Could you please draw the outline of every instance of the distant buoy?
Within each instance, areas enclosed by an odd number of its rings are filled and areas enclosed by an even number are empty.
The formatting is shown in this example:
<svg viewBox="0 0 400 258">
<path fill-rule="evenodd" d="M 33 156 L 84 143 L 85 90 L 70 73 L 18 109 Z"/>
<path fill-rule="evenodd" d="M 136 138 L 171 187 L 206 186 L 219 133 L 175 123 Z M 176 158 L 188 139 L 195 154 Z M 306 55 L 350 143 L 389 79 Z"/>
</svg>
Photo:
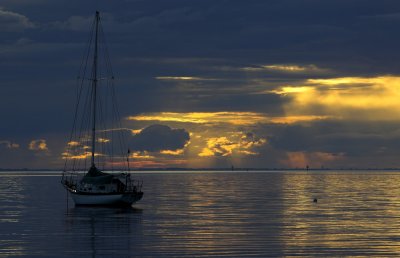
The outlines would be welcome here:
<svg viewBox="0 0 400 258">
<path fill-rule="evenodd" d="M 314 198 L 313 201 L 315 203 L 319 202 L 318 201 L 317 198 Z"/>
</svg>

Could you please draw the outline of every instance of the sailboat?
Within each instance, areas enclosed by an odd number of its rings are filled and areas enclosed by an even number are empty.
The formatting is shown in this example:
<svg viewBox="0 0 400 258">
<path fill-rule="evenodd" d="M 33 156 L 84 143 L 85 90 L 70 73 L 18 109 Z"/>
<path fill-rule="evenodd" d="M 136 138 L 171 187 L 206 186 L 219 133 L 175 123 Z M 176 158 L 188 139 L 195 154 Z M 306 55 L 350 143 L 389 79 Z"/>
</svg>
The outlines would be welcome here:
<svg viewBox="0 0 400 258">
<path fill-rule="evenodd" d="M 122 205 L 129 206 L 141 199 L 143 195 L 142 188 L 142 181 L 133 179 L 130 172 L 129 159 L 130 152 L 126 145 L 126 134 L 130 133 L 128 129 L 121 126 L 114 88 L 114 78 L 102 28 L 100 14 L 96 11 L 88 42 L 88 46 L 83 59 L 77 80 L 77 98 L 73 126 L 69 141 L 63 154 L 65 162 L 61 183 L 70 194 L 76 205 Z"/>
</svg>

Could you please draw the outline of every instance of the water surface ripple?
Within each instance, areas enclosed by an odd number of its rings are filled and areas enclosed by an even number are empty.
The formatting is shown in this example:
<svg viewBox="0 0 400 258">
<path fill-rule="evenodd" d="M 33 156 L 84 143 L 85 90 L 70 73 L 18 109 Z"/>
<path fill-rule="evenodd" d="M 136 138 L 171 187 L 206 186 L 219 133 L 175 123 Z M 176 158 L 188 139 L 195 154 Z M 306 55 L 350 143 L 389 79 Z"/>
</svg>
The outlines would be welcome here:
<svg viewBox="0 0 400 258">
<path fill-rule="evenodd" d="M 295 171 L 265 172 L 146 172 L 138 174 L 144 181 L 144 199 L 132 208 L 99 208 L 75 207 L 60 184 L 59 173 L 28 172 L 24 173 L 4 172 L 0 174 L 0 257 L 26 256 L 33 257 L 178 257 L 269 257 L 292 256 L 321 257 L 368 256 L 400 256 L 400 173 L 383 171 L 367 172 L 319 171 L 305 172 Z"/>
</svg>

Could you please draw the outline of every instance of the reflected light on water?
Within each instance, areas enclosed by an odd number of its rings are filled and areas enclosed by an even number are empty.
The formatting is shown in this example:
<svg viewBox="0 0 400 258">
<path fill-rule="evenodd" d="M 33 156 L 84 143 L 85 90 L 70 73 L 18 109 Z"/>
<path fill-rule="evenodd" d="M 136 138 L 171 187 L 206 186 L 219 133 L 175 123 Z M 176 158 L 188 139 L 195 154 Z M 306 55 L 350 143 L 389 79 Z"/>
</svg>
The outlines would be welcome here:
<svg viewBox="0 0 400 258">
<path fill-rule="evenodd" d="M 341 256 L 349 253 L 354 256 L 363 255 L 400 255 L 400 244 L 395 239 L 400 240 L 400 206 L 399 175 L 385 175 L 369 173 L 365 174 L 359 174 L 331 173 L 327 174 L 317 173 L 303 173 L 301 174 L 285 174 L 282 188 L 283 202 L 283 224 L 281 238 L 288 255 L 303 254 L 325 255 L 327 254 Z M 318 202 L 314 203 L 312 198 L 317 198 Z"/>
<path fill-rule="evenodd" d="M 20 176 L 4 174 L 0 175 L 0 256 L 41 256 L 126 257 L 273 257 L 298 256 L 314 257 L 373 256 L 400 256 L 400 192 L 399 188 L 400 172 L 302 172 L 285 171 L 281 172 L 210 172 L 198 173 L 148 172 L 140 174 L 144 182 L 144 198 L 131 209 L 73 207 L 71 199 L 67 207 L 65 188 L 60 187 L 60 173 L 26 174 Z"/>
<path fill-rule="evenodd" d="M 280 210 L 276 201 L 279 197 L 280 188 L 279 184 L 273 184 L 265 187 L 268 182 L 249 177 L 246 173 L 233 174 L 203 173 L 196 174 L 173 174 L 160 176 L 163 181 L 161 189 L 150 189 L 152 194 L 144 203 L 148 205 L 157 204 L 156 212 L 158 219 L 153 234 L 159 237 L 156 241 L 157 245 L 149 245 L 146 252 L 182 256 L 211 256 L 224 257 L 258 255 L 266 256 L 274 254 L 279 247 L 279 240 L 276 236 L 275 232 Z M 154 221 L 143 220 L 145 231 L 148 232 L 148 222 L 154 225 Z M 265 199 L 268 195 L 272 198 Z M 155 184 L 159 185 L 156 180 Z"/>
<path fill-rule="evenodd" d="M 22 213 L 26 206 L 24 205 L 25 201 L 25 196 L 23 192 L 25 187 L 25 183 L 23 179 L 18 177 L 10 177 L 0 176 L 0 226 L 1 230 L 0 237 L 0 256 L 22 255 L 26 254 L 26 250 L 24 243 L 21 239 L 15 238 L 14 233 L 10 229 L 17 226 L 21 219 Z"/>
</svg>

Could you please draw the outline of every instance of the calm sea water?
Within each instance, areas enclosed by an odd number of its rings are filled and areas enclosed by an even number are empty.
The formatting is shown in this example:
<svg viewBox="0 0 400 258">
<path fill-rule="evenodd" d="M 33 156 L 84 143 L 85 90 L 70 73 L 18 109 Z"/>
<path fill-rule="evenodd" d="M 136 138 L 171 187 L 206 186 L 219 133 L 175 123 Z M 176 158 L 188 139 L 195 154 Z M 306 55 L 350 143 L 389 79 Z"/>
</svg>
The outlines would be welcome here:
<svg viewBox="0 0 400 258">
<path fill-rule="evenodd" d="M 60 184 L 59 173 L 22 172 L 0 172 L 0 257 L 22 256 L 37 257 L 199 257 L 242 257 L 313 256 L 331 257 L 354 256 L 400 256 L 400 172 L 336 172 L 332 171 L 314 172 L 284 172 L 183 172 L 179 173 L 163 172 L 149 172 L 137 174 L 144 180 L 144 198 L 132 208 L 98 208 L 74 207 L 71 198 L 67 203 L 67 194 Z M 314 198 L 318 199 L 317 203 L 312 202 Z"/>
</svg>

